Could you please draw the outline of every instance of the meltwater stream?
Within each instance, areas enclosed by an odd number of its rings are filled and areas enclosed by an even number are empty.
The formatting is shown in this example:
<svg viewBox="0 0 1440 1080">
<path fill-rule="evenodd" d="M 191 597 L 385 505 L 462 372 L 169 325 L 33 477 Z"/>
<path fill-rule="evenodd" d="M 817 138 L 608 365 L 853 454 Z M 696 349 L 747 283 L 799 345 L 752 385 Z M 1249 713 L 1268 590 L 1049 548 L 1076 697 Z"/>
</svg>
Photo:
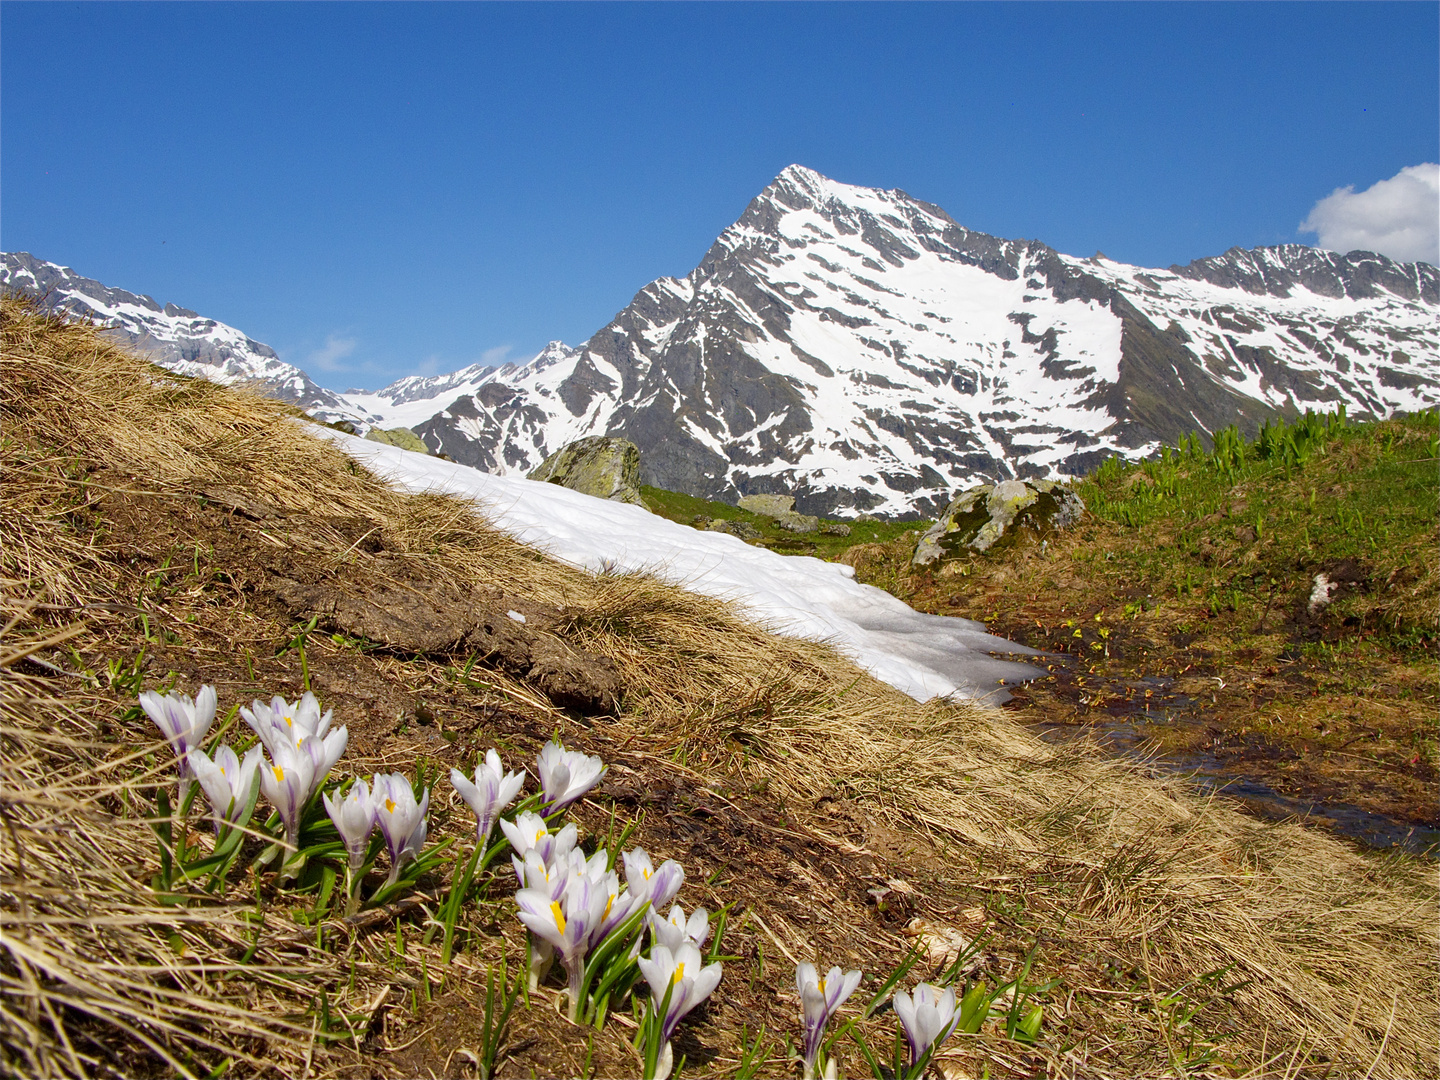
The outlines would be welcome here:
<svg viewBox="0 0 1440 1080">
<path fill-rule="evenodd" d="M 1440 829 L 1419 825 L 1338 802 L 1317 802 L 1284 795 L 1257 780 L 1227 772 L 1217 758 L 1201 753 L 1156 756 L 1146 753 L 1147 736 L 1137 724 L 1123 719 L 1105 719 L 1080 725 L 1042 723 L 1034 725 L 1048 742 L 1065 742 L 1084 735 L 1093 735 L 1103 749 L 1158 773 L 1187 776 L 1199 791 L 1219 793 L 1240 803 L 1254 815 L 1272 820 L 1295 818 L 1312 821 L 1338 834 L 1372 848 L 1400 850 L 1430 858 L 1440 857 Z M 1163 712 L 1151 712 L 1152 717 L 1164 716 Z"/>
</svg>

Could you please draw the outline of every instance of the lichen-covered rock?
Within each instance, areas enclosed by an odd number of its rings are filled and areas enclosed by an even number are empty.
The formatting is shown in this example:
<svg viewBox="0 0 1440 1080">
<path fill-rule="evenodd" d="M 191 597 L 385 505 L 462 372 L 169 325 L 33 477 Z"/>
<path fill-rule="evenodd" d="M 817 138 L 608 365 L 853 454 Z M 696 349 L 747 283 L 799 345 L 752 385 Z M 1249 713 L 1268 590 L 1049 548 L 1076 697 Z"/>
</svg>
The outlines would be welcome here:
<svg viewBox="0 0 1440 1080">
<path fill-rule="evenodd" d="M 740 497 L 738 504 L 740 508 L 756 514 L 778 518 L 785 513 L 794 511 L 794 496 L 789 496 L 773 494 L 754 494 Z"/>
<path fill-rule="evenodd" d="M 794 511 L 787 511 L 774 517 L 778 527 L 783 530 L 803 534 L 815 532 L 819 529 L 819 520 L 818 516 L 801 514 Z"/>
<path fill-rule="evenodd" d="M 824 535 L 845 537 L 851 535 L 851 527 L 846 524 L 835 522 L 828 522 L 820 526 L 819 532 Z"/>
<path fill-rule="evenodd" d="M 968 490 L 953 500 L 939 519 L 919 540 L 912 561 L 918 567 L 970 552 L 985 552 L 1026 540 L 1038 540 L 1079 520 L 1084 511 L 1084 504 L 1066 485 L 1047 480 L 1008 480 L 996 485 L 980 485 Z"/>
<path fill-rule="evenodd" d="M 425 443 L 409 428 L 401 427 L 390 429 L 381 429 L 373 427 L 364 435 L 365 439 L 419 453 L 426 454 L 430 452 Z"/>
<path fill-rule="evenodd" d="M 743 540 L 748 541 L 760 538 L 763 534 L 753 526 L 746 522 L 728 519 L 718 519 L 710 521 L 706 527 L 708 531 L 720 532 L 735 536 Z"/>
<path fill-rule="evenodd" d="M 553 483 L 599 498 L 645 506 L 639 490 L 639 451 L 635 444 L 625 439 L 593 435 L 568 444 L 546 458 L 543 463 L 529 474 L 529 479 Z"/>
</svg>

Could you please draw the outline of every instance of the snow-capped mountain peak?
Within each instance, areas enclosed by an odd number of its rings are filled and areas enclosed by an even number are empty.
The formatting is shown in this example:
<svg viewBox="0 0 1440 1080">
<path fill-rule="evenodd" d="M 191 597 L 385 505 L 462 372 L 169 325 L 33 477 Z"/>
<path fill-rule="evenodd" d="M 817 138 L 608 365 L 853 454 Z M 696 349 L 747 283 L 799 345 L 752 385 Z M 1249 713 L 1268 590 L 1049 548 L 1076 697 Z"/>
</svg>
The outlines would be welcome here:
<svg viewBox="0 0 1440 1080">
<path fill-rule="evenodd" d="M 1230 252 L 1163 270 L 1063 255 L 1036 241 L 1002 239 L 965 228 L 942 209 L 904 193 L 840 183 L 792 164 L 758 195 L 685 278 L 658 278 L 579 348 L 553 342 L 529 362 L 403 379 L 377 392 L 347 394 L 316 409 L 322 417 L 413 428 L 432 450 L 493 473 L 526 473 L 564 443 L 594 433 L 624 436 L 641 447 L 643 479 L 668 489 L 732 501 L 746 493 L 785 492 L 809 513 L 929 514 L 966 484 L 1015 476 L 1081 474 L 1109 455 L 1144 456 L 1165 441 L 1235 423 L 1252 431 L 1266 416 L 1345 403 L 1355 417 L 1432 407 L 1440 398 L 1440 270 L 1423 263 L 1402 264 L 1364 251 L 1341 255 L 1296 244 Z"/>
</svg>

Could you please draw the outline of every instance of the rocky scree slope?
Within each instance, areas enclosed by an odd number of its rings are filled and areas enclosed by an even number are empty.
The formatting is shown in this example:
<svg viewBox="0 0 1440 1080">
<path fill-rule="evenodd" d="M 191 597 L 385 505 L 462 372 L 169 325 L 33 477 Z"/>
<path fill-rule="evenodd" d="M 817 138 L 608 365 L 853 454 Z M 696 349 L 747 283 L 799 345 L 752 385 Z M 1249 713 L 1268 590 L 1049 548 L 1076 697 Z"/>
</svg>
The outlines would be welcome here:
<svg viewBox="0 0 1440 1080">
<path fill-rule="evenodd" d="M 1379 417 L 1440 402 L 1440 270 L 1362 252 L 1340 255 L 1299 245 L 1243 250 L 1161 271 L 1062 255 L 1038 241 L 1005 240 L 963 228 L 939 208 L 904 193 L 841 184 L 792 165 L 762 192 L 685 278 L 658 278 L 579 349 L 554 341 L 529 363 L 402 380 L 382 390 L 309 407 L 318 418 L 413 428 L 433 451 L 491 472 L 524 474 L 569 441 L 592 435 L 622 436 L 640 446 L 645 484 L 732 503 L 746 493 L 795 495 L 798 511 L 829 516 L 862 511 L 897 517 L 935 516 L 958 487 L 1010 478 L 1083 474 L 1109 455 L 1141 457 L 1189 432 L 1236 424 L 1249 433 L 1276 413 L 1346 404 L 1355 417 Z"/>
</svg>

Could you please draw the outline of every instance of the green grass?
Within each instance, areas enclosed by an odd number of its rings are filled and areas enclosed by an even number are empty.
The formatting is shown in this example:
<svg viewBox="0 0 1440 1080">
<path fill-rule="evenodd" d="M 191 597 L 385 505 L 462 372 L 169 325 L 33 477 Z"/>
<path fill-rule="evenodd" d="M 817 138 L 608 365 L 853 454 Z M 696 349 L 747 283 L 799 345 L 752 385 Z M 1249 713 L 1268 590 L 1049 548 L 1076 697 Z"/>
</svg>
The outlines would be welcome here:
<svg viewBox="0 0 1440 1080">
<path fill-rule="evenodd" d="M 1093 516 L 1118 526 L 1136 542 L 1109 550 L 1148 596 L 1197 604 L 1213 618 L 1223 611 L 1250 615 L 1260 626 L 1292 616 L 1293 596 L 1315 577 L 1347 562 L 1364 574 L 1362 586 L 1337 598 L 1328 615 L 1333 620 L 1407 650 L 1434 648 L 1436 625 L 1433 606 L 1437 512 L 1437 414 L 1433 410 L 1374 424 L 1349 424 L 1342 412 L 1328 416 L 1306 415 L 1293 423 L 1264 428 L 1255 441 L 1245 442 L 1231 428 L 1216 434 L 1214 452 L 1204 453 L 1193 438 L 1151 460 L 1128 467 L 1114 458 L 1076 488 Z"/>
<path fill-rule="evenodd" d="M 708 520 L 733 520 L 743 522 L 759 530 L 762 535 L 755 543 L 784 554 L 808 555 L 832 561 L 852 545 L 864 543 L 889 543 L 907 532 L 922 532 L 932 523 L 927 521 L 855 521 L 835 522 L 830 519 L 821 519 L 821 524 L 845 524 L 851 529 L 848 536 L 824 535 L 820 533 L 798 534 L 780 529 L 773 518 L 753 513 L 723 502 L 707 500 L 646 485 L 641 489 L 644 500 L 653 512 L 672 521 L 702 528 Z"/>
</svg>

